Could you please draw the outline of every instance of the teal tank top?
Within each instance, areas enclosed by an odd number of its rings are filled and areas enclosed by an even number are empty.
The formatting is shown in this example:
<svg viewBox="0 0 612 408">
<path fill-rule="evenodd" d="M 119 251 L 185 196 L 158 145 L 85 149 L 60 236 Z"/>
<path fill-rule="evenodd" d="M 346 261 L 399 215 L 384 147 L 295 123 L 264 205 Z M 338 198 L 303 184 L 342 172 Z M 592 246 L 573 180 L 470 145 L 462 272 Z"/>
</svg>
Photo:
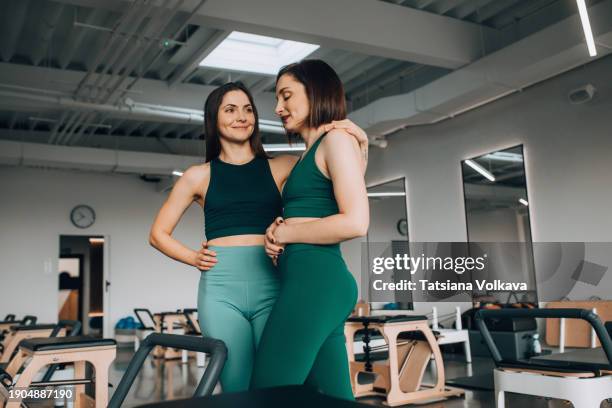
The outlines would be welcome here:
<svg viewBox="0 0 612 408">
<path fill-rule="evenodd" d="M 324 217 L 336 214 L 339 212 L 337 203 L 334 195 L 332 181 L 323 174 L 316 165 L 315 158 L 315 154 L 318 147 L 326 134 L 323 134 L 311 147 L 293 169 L 284 186 L 282 195 L 283 203 L 283 212 L 284 218 L 301 217 Z"/>
<path fill-rule="evenodd" d="M 255 157 L 252 161 L 241 165 L 226 163 L 216 158 L 210 162 L 210 181 L 205 197 L 204 211 L 205 217 L 205 232 L 207 240 L 227 236 L 249 234 L 265 234 L 266 229 L 276 218 L 282 214 L 282 206 L 281 195 L 274 180 L 267 158 Z"/>
</svg>

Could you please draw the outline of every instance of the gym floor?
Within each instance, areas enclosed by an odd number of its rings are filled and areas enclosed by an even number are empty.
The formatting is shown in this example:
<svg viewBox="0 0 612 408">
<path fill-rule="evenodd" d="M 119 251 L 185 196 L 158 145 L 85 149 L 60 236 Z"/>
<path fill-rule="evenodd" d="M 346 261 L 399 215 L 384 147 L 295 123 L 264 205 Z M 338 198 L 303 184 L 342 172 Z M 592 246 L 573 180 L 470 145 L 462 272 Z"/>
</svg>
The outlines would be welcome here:
<svg viewBox="0 0 612 408">
<path fill-rule="evenodd" d="M 194 359 L 190 359 L 188 364 L 182 364 L 178 361 L 172 361 L 161 364 L 157 361 L 150 358 L 145 363 L 130 392 L 123 406 L 128 407 L 136 406 L 144 403 L 166 399 L 187 397 L 191 396 L 204 369 L 196 366 Z M 465 398 L 457 398 L 439 402 L 435 402 L 417 406 L 429 408 L 487 408 L 494 407 L 494 397 L 492 391 L 474 391 L 466 390 Z M 489 358 L 474 357 L 470 373 L 463 357 L 459 355 L 445 354 L 444 359 L 446 372 L 448 378 L 464 377 L 470 375 L 477 375 L 492 370 L 493 364 Z M 548 401 L 544 399 L 518 395 L 510 395 L 506 403 L 507 408 L 567 408 L 571 405 L 559 400 Z M 125 371 L 133 353 L 130 349 L 118 349 L 117 357 L 111 368 L 110 380 L 112 384 L 117 384 Z M 379 406 L 383 406 L 382 399 L 372 397 L 359 399 L 365 403 Z M 425 376 L 425 382 L 430 382 L 435 378 L 431 364 Z M 600 408 L 612 408 L 612 404 L 604 404 Z"/>
</svg>

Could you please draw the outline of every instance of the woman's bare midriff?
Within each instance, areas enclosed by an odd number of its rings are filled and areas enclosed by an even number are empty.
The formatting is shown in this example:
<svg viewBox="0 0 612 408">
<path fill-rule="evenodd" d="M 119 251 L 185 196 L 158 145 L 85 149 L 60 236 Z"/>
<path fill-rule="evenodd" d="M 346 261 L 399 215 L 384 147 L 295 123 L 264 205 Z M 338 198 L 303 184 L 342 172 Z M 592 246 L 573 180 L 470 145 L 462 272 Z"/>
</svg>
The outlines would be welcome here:
<svg viewBox="0 0 612 408">
<path fill-rule="evenodd" d="M 246 234 L 244 235 L 238 235 L 221 237 L 210 240 L 208 243 L 209 246 L 245 246 L 264 245 L 264 234 Z"/>
<path fill-rule="evenodd" d="M 263 245 L 265 244 L 264 235 L 254 234 L 247 234 L 243 235 L 239 235 L 216 238 L 208 241 L 208 246 L 244 246 Z M 288 224 L 294 224 L 312 221 L 321 218 L 315 217 L 295 217 L 284 220 Z"/>
</svg>

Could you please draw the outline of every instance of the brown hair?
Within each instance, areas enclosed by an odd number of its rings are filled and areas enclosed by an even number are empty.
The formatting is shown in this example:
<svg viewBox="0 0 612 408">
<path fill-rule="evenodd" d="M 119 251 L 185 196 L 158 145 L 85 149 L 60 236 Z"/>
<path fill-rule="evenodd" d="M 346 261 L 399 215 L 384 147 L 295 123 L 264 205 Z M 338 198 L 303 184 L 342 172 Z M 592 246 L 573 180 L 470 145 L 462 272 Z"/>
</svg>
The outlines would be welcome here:
<svg viewBox="0 0 612 408">
<path fill-rule="evenodd" d="M 204 107 L 204 132 L 206 147 L 206 163 L 218 157 L 221 151 L 220 136 L 218 128 L 218 112 L 225 94 L 232 91 L 241 91 L 246 94 L 252 107 L 255 119 L 254 128 L 249 140 L 251 148 L 256 157 L 269 158 L 264 149 L 259 129 L 259 119 L 257 110 L 252 96 L 250 92 L 242 82 L 230 82 L 220 86 L 211 92 L 207 98 Z"/>
<path fill-rule="evenodd" d="M 343 84 L 334 69 L 323 61 L 316 59 L 308 59 L 282 67 L 279 72 L 276 79 L 277 84 L 282 75 L 288 74 L 304 85 L 309 103 L 309 114 L 304 125 L 308 127 L 315 128 L 335 120 L 341 120 L 346 119 L 347 113 Z"/>
</svg>

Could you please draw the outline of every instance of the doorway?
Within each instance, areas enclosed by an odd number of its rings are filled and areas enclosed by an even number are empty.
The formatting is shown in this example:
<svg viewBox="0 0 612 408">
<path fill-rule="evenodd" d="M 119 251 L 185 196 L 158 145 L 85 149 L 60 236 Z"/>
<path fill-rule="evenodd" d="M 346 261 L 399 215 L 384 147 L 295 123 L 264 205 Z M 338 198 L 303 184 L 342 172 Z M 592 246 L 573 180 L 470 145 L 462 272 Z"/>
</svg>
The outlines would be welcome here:
<svg viewBox="0 0 612 408">
<path fill-rule="evenodd" d="M 104 319 L 104 268 L 105 238 L 101 236 L 60 235 L 58 274 L 58 320 L 79 320 L 82 324 L 82 334 L 98 337 L 103 337 Z"/>
</svg>

